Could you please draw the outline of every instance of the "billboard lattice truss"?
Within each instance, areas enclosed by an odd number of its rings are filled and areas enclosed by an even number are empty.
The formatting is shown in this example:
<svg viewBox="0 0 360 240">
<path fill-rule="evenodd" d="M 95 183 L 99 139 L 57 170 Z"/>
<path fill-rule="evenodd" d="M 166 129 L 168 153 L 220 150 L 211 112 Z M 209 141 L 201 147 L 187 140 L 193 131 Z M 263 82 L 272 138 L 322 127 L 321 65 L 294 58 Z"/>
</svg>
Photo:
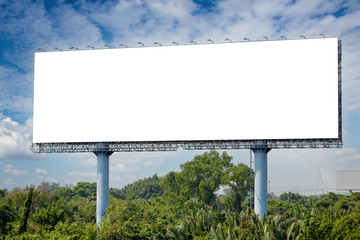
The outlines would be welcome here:
<svg viewBox="0 0 360 240">
<path fill-rule="evenodd" d="M 99 152 L 103 151 L 108 152 L 135 152 L 158 151 L 175 151 L 179 148 L 182 148 L 186 150 L 225 150 L 263 148 L 281 149 L 304 148 L 341 148 L 343 145 L 342 141 L 335 139 L 331 140 L 327 139 L 319 139 L 309 140 L 294 139 L 290 140 L 268 140 L 260 141 L 252 140 L 230 141 L 216 141 L 182 142 L 150 142 L 110 143 L 45 143 L 33 144 L 31 148 L 34 153 L 53 153 L 76 152 Z"/>
</svg>

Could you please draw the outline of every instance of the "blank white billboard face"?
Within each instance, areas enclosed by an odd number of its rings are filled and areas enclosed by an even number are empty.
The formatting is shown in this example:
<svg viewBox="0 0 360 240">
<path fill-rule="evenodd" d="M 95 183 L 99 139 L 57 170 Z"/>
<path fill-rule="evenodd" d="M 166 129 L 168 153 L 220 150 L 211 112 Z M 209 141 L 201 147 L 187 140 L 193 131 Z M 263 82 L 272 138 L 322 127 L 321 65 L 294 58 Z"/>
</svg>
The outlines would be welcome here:
<svg viewBox="0 0 360 240">
<path fill-rule="evenodd" d="M 84 142 L 165 141 L 214 140 L 293 139 L 338 138 L 338 39 L 307 39 L 299 40 L 250 42 L 176 46 L 148 47 L 58 52 L 43 52 L 35 54 L 33 143 Z"/>
<path fill-rule="evenodd" d="M 360 190 L 360 171 L 358 170 L 345 170 L 341 171 L 337 171 L 337 177 L 336 188 L 339 190 Z"/>
</svg>

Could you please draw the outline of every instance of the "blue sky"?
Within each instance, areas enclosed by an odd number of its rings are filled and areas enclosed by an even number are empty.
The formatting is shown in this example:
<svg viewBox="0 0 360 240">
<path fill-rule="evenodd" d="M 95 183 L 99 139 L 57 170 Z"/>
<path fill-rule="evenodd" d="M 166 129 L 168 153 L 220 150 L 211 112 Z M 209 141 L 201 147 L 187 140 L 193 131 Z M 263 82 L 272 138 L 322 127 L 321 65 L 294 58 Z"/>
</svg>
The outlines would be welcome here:
<svg viewBox="0 0 360 240">
<path fill-rule="evenodd" d="M 54 154 L 40 155 L 31 153 L 33 92 L 33 54 L 39 47 L 51 51 L 55 48 L 68 49 L 72 46 L 83 48 L 90 45 L 100 49 L 106 44 L 116 48 L 120 43 L 136 47 L 139 40 L 149 46 L 156 42 L 170 44 L 175 41 L 185 45 L 191 40 L 204 44 L 208 38 L 220 43 L 226 38 L 238 41 L 246 37 L 252 40 L 261 40 L 265 36 L 272 40 L 279 39 L 283 35 L 290 39 L 297 39 L 301 35 L 311 38 L 318 38 L 321 32 L 327 37 L 337 37 L 343 40 L 343 117 L 344 147 L 340 149 L 280 150 L 272 150 L 268 156 L 269 178 L 273 192 L 315 188 L 319 165 L 325 187 L 335 189 L 336 170 L 360 169 L 360 1 L 305 0 L 291 1 L 281 0 L 245 1 L 233 0 L 211 1 L 169 0 L 93 1 L 65 1 L 55 0 L 37 1 L 15 0 L 11 1 L 0 0 L 0 188 L 23 187 L 30 184 L 38 184 L 42 181 L 54 181 L 64 184 L 74 184 L 78 181 L 96 181 L 96 160 L 94 154 Z M 179 165 L 191 159 L 203 151 L 188 151 L 180 150 L 176 152 L 135 153 L 117 153 L 111 156 L 110 169 L 110 185 L 119 188 L 135 180 L 156 174 L 163 175 L 170 171 L 179 171 Z M 249 163 L 249 150 L 229 151 L 234 158 L 234 163 Z"/>
</svg>

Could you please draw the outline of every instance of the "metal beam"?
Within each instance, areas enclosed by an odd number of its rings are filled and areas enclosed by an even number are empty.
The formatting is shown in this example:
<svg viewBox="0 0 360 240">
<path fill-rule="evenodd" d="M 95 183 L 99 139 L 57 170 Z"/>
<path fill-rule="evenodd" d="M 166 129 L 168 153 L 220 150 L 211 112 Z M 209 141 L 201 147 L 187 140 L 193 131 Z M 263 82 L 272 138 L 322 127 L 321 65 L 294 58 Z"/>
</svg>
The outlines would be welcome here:
<svg viewBox="0 0 360 240">
<path fill-rule="evenodd" d="M 180 147 L 186 150 L 212 150 L 249 149 L 258 148 L 257 143 L 260 140 L 216 140 L 214 141 L 189 141 L 167 142 L 101 142 L 67 143 L 32 143 L 31 150 L 35 153 L 61 153 L 84 152 L 100 152 L 104 150 L 114 152 L 140 152 L 163 151 L 175 151 Z M 340 148 L 343 146 L 342 139 L 280 139 L 276 140 L 261 140 L 264 145 L 272 149 L 319 148 Z"/>
</svg>

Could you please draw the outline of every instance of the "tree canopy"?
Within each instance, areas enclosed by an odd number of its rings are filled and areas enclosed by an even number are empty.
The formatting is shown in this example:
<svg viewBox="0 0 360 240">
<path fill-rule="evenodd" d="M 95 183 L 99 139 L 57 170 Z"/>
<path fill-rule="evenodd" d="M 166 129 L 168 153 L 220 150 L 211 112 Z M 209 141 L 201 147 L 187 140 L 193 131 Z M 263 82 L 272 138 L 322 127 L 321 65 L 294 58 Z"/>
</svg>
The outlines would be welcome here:
<svg viewBox="0 0 360 240">
<path fill-rule="evenodd" d="M 225 152 L 221 154 L 215 151 L 211 151 L 195 156 L 192 160 L 180 165 L 181 172 L 177 173 L 173 172 L 169 172 L 163 179 L 160 185 L 167 191 L 181 194 L 187 198 L 196 197 L 208 204 L 210 204 L 214 202 L 216 198 L 215 192 L 219 189 L 224 174 L 226 169 L 232 166 L 232 157 Z"/>
<path fill-rule="evenodd" d="M 272 196 L 268 201 L 268 216 L 260 220 L 244 200 L 249 190 L 249 168 L 243 164 L 232 165 L 230 156 L 224 152 L 220 154 L 213 151 L 196 156 L 193 160 L 181 165 L 181 172 L 170 172 L 162 178 L 155 176 L 139 180 L 121 189 L 112 189 L 109 206 L 101 224 L 101 228 L 97 229 L 95 214 L 96 210 L 96 183 L 79 182 L 73 189 L 50 184 L 56 188 L 50 191 L 44 190 L 45 183 L 37 187 L 17 188 L 13 191 L 2 190 L 0 196 L 0 239 L 137 239 L 241 239 L 360 239 L 360 193 L 354 192 L 350 195 L 331 193 L 318 196 L 305 196 L 295 193 L 285 193 L 279 196 Z M 230 196 L 223 196 L 214 194 L 221 184 L 230 187 Z"/>
<path fill-rule="evenodd" d="M 241 204 L 245 199 L 248 195 L 250 190 L 250 173 L 252 170 L 246 165 L 242 163 L 239 163 L 238 165 L 230 167 L 225 170 L 225 173 L 222 179 L 222 183 L 230 188 L 231 196 L 233 196 L 234 200 L 235 208 L 240 211 L 241 211 Z M 254 174 L 251 175 L 254 176 Z"/>
<path fill-rule="evenodd" d="M 131 200 L 136 199 L 149 199 L 157 197 L 162 195 L 163 193 L 163 188 L 161 188 L 159 184 L 160 184 L 161 178 L 156 175 L 158 174 L 156 174 L 150 177 L 138 180 L 132 183 L 127 185 L 123 188 L 122 189 L 110 188 L 110 194 L 119 199 L 123 199 L 123 200 L 127 199 Z"/>
</svg>

